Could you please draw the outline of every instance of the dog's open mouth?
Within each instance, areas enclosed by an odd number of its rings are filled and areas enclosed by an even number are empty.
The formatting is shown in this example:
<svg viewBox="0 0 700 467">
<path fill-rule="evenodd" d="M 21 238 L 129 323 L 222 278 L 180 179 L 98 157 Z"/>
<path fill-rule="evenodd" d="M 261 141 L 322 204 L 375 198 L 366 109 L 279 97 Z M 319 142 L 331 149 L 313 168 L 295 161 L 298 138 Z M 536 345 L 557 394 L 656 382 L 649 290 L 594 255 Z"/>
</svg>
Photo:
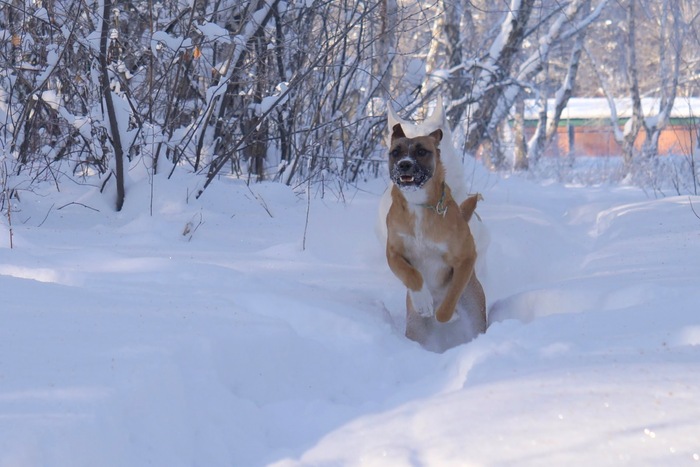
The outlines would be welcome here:
<svg viewBox="0 0 700 467">
<path fill-rule="evenodd" d="M 409 168 L 402 168 L 395 166 L 392 167 L 391 176 L 392 181 L 402 190 L 407 190 L 412 191 L 421 188 L 424 184 L 431 176 L 431 172 L 417 165 L 415 165 Z"/>
</svg>

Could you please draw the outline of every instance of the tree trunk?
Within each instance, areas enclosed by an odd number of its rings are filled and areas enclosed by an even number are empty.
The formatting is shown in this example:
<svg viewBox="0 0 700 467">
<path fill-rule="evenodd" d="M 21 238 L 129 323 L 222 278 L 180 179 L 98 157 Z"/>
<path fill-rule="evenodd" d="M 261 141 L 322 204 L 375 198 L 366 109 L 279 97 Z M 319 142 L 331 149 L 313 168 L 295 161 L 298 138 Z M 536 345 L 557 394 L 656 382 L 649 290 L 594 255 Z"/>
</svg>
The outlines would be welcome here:
<svg viewBox="0 0 700 467">
<path fill-rule="evenodd" d="M 636 34 L 635 5 L 638 0 L 629 0 L 628 7 L 626 11 L 628 31 L 627 40 L 627 78 L 633 106 L 633 115 L 624 127 L 622 146 L 624 163 L 628 170 L 631 166 L 634 156 L 634 142 L 640 130 L 644 124 L 644 119 L 641 102 L 637 69 L 636 46 Z"/>
<path fill-rule="evenodd" d="M 107 61 L 107 41 L 109 30 L 109 19 L 111 15 L 112 4 L 110 0 L 103 0 L 102 29 L 101 27 L 99 60 L 100 68 L 100 78 L 106 106 L 108 123 L 111 135 L 112 145 L 114 151 L 116 187 L 117 191 L 116 204 L 116 210 L 121 211 L 124 202 L 125 196 L 124 164 L 120 130 L 118 124 L 110 83 L 109 71 Z"/>
<path fill-rule="evenodd" d="M 461 66 L 463 61 L 463 42 L 461 32 L 461 25 L 463 18 L 470 22 L 470 10 L 457 0 L 443 0 L 445 19 L 444 25 L 446 56 L 447 61 L 446 65 L 450 73 L 448 83 L 450 98 L 453 102 L 459 101 L 466 93 L 466 75 L 464 67 Z M 465 101 L 449 108 L 448 115 L 452 129 L 456 126 L 461 115 L 465 112 L 467 104 Z"/>
<path fill-rule="evenodd" d="M 675 99 L 679 80 L 681 56 L 683 48 L 681 17 L 677 0 L 664 0 L 662 8 L 659 48 L 660 72 L 660 102 L 658 115 L 651 119 L 648 119 L 645 125 L 646 136 L 642 150 L 644 156 L 650 158 L 658 155 L 658 143 L 661 132 L 669 122 Z M 669 70 L 669 61 L 672 61 L 673 71 Z M 674 52 L 669 58 L 669 48 Z M 670 24 L 669 15 L 673 20 L 673 24 Z"/>
<path fill-rule="evenodd" d="M 381 0 L 379 13 L 380 25 L 379 37 L 376 42 L 376 51 L 372 61 L 372 72 L 377 83 L 377 94 L 385 98 L 389 97 L 393 75 L 393 70 L 396 24 L 398 16 L 398 6 L 396 0 Z"/>
<path fill-rule="evenodd" d="M 548 145 L 550 145 L 557 134 L 562 112 L 566 107 L 574 89 L 577 74 L 585 36 L 586 29 L 584 28 L 576 35 L 576 39 L 572 50 L 566 75 L 554 98 L 555 102 L 552 117 L 548 118 L 546 110 L 548 100 L 544 99 L 542 105 L 545 110 L 540 115 L 537 128 L 528 149 L 528 159 L 535 162 L 541 158 Z M 587 12 L 590 8 L 590 0 L 585 0 L 582 5 L 582 10 Z M 544 69 L 546 70 L 548 66 L 545 62 Z M 570 137 L 569 143 L 571 147 L 572 142 Z"/>
<path fill-rule="evenodd" d="M 546 131 L 548 119 L 548 100 L 546 95 L 543 93 L 539 97 L 541 108 L 538 119 L 538 124 L 534 134 L 528 143 L 528 160 L 534 163 L 541 157 L 544 152 L 546 145 Z"/>
<path fill-rule="evenodd" d="M 494 42 L 483 64 L 483 68 L 476 80 L 474 88 L 474 95 L 479 96 L 479 101 L 474 111 L 465 139 L 465 150 L 469 153 L 474 154 L 483 141 L 488 135 L 492 116 L 500 100 L 504 90 L 503 82 L 508 74 L 515 56 L 520 49 L 526 31 L 525 29 L 534 5 L 535 0 L 512 0 L 509 9 L 498 36 Z"/>
<path fill-rule="evenodd" d="M 525 106 L 524 100 L 521 96 L 516 102 L 515 106 L 514 125 L 513 131 L 514 135 L 514 170 L 519 171 L 526 170 L 529 168 L 525 138 L 524 118 Z"/>
<path fill-rule="evenodd" d="M 563 111 L 567 106 L 576 84 L 576 79 L 579 67 L 580 59 L 583 49 L 583 45 L 586 33 L 584 28 L 577 36 L 571 54 L 567 74 L 555 97 L 555 106 L 552 118 L 548 124 L 546 135 L 548 145 L 552 141 L 557 132 L 558 127 L 561 120 L 561 116 Z"/>
</svg>

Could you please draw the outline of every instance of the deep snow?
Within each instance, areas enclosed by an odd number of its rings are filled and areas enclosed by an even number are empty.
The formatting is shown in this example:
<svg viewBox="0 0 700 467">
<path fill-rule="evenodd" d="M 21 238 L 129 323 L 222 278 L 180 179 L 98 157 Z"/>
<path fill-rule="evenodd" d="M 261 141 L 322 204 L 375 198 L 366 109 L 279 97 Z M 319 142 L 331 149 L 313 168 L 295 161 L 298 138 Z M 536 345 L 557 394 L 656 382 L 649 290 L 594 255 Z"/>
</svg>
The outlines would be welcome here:
<svg viewBox="0 0 700 467">
<path fill-rule="evenodd" d="M 484 175 L 477 188 L 486 198 L 477 211 L 490 233 L 490 246 L 482 259 L 482 278 L 494 324 L 477 340 L 442 354 L 429 353 L 403 336 L 403 288 L 388 268 L 374 232 L 375 211 L 386 182 L 376 181 L 341 190 L 330 185 L 323 200 L 314 187 L 307 213 L 307 197 L 281 185 L 222 180 L 210 186 L 201 199 L 194 199 L 196 179 L 184 177 L 169 181 L 156 176 L 152 217 L 149 208 L 151 188 L 147 178 L 130 185 L 124 210 L 115 214 L 108 197 L 87 186 L 65 186 L 60 194 L 48 187 L 23 193 L 13 217 L 15 249 L 8 249 L 7 221 L 0 223 L 0 466 L 254 466 L 673 465 L 700 465 L 700 223 L 689 202 L 700 208 L 700 198 L 676 197 L 653 199 L 632 187 L 577 187 Z"/>
</svg>

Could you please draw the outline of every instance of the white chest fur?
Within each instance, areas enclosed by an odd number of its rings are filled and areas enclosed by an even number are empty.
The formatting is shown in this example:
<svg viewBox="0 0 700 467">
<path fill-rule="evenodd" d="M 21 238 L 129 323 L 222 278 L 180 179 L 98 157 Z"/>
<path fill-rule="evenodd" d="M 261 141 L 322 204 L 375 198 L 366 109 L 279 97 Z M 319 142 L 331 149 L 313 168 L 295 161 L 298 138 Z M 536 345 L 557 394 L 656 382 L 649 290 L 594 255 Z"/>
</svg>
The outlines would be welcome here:
<svg viewBox="0 0 700 467">
<path fill-rule="evenodd" d="M 425 190 L 420 188 L 416 189 L 402 190 L 402 194 L 408 203 L 409 209 L 413 211 L 417 211 L 418 205 L 424 204 L 427 200 L 427 194 Z"/>
<path fill-rule="evenodd" d="M 414 216 L 415 221 L 412 232 L 401 235 L 405 249 L 404 254 L 409 261 L 421 274 L 426 285 L 436 300 L 445 286 L 445 280 L 450 271 L 444 256 L 447 251 L 447 245 L 434 241 L 426 235 L 425 226 L 425 217 L 433 214 L 424 207 L 414 204 L 409 200 L 409 208 Z"/>
</svg>

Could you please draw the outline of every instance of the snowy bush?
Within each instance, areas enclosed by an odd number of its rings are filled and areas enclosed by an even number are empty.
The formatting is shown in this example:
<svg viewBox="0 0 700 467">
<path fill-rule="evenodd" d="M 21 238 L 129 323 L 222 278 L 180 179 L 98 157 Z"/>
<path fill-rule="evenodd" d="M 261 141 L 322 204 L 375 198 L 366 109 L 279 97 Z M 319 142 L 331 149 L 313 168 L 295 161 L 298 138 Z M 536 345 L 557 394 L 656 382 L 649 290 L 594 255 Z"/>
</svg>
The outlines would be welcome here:
<svg viewBox="0 0 700 467">
<path fill-rule="evenodd" d="M 505 168 L 510 155 L 504 151 L 503 125 L 526 98 L 556 97 L 557 109 L 553 116 L 542 115 L 536 136 L 528 142 L 516 133 L 513 148 L 520 150 L 519 169 L 537 163 L 569 98 L 574 95 L 638 96 L 654 94 L 662 102 L 658 115 L 635 115 L 627 131 L 620 133 L 620 149 L 631 172 L 630 140 L 642 131 L 648 135 L 643 152 L 651 156 L 676 94 L 698 93 L 697 77 L 681 64 L 696 62 L 700 54 L 693 6 L 686 2 L 647 2 L 635 9 L 635 2 L 512 0 L 506 10 L 484 0 L 472 2 L 333 1 L 233 0 L 189 3 L 110 0 L 95 2 L 60 1 L 47 6 L 38 1 L 18 8 L 11 1 L 0 8 L 0 35 L 4 39 L 0 56 L 0 142 L 9 172 L 40 180 L 89 182 L 108 192 L 122 192 L 134 167 L 146 168 L 148 175 L 184 170 L 203 178 L 203 189 L 221 174 L 252 180 L 273 179 L 292 186 L 333 179 L 341 184 L 376 176 L 383 162 L 386 106 L 388 102 L 405 118 L 423 119 L 438 94 L 446 98 L 451 125 L 466 158 L 480 153 L 491 167 Z M 617 59 L 629 52 L 624 63 Z"/>
</svg>

